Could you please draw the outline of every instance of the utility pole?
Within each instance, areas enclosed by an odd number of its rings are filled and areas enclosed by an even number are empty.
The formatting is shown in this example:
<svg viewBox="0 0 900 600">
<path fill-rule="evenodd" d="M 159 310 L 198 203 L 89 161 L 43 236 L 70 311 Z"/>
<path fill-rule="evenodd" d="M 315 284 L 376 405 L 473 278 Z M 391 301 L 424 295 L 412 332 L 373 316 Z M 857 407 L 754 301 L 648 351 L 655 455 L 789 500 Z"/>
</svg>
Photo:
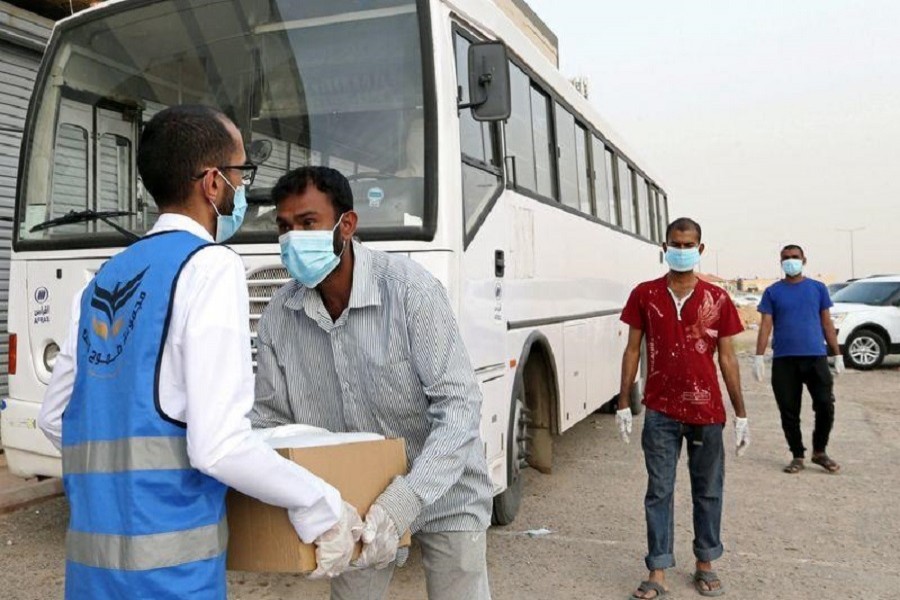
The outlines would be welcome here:
<svg viewBox="0 0 900 600">
<path fill-rule="evenodd" d="M 850 248 L 851 270 L 851 279 L 855 279 L 855 265 L 854 242 L 854 233 L 865 229 L 865 227 L 858 227 L 854 228 L 838 228 L 837 231 L 849 233 L 850 239 Z"/>
</svg>

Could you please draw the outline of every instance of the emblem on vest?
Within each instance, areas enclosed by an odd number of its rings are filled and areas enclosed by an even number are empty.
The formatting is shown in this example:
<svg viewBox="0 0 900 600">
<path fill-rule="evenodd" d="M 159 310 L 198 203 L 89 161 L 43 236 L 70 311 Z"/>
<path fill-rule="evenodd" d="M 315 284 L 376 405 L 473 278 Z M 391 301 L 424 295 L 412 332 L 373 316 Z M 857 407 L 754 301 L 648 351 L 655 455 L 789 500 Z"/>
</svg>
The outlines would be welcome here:
<svg viewBox="0 0 900 600">
<path fill-rule="evenodd" d="M 106 289 L 95 281 L 90 305 L 94 310 L 90 317 L 90 328 L 85 327 L 82 332 L 82 339 L 88 348 L 88 362 L 93 365 L 109 365 L 116 361 L 123 353 L 131 333 L 134 329 L 137 318 L 142 309 L 147 294 L 139 289 L 149 266 L 127 282 L 117 282 L 112 289 Z M 130 310 L 125 309 L 136 296 L 136 300 Z"/>
</svg>

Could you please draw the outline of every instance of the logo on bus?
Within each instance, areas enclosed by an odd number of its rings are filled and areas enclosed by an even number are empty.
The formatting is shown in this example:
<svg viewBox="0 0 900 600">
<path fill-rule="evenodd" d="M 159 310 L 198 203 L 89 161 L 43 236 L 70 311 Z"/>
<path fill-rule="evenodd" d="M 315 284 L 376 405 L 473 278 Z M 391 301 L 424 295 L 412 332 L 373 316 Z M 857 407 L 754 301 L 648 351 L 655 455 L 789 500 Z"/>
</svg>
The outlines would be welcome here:
<svg viewBox="0 0 900 600">
<path fill-rule="evenodd" d="M 95 281 L 91 302 L 91 307 L 96 310 L 90 316 L 91 321 L 90 332 L 86 327 L 82 332 L 82 338 L 88 348 L 88 363 L 95 365 L 110 365 L 120 357 L 124 350 L 143 306 L 147 293 L 140 290 L 142 280 L 149 266 L 127 282 L 117 282 L 112 289 L 106 289 Z M 124 310 L 131 300 L 137 298 L 130 312 Z"/>
<path fill-rule="evenodd" d="M 34 297 L 35 301 L 39 304 L 45 304 L 49 299 L 49 290 L 45 287 L 41 287 L 35 290 Z"/>
<path fill-rule="evenodd" d="M 367 193 L 367 197 L 368 203 L 370 207 L 376 208 L 380 207 L 385 196 L 384 190 L 379 187 L 373 187 L 368 189 Z"/>
</svg>

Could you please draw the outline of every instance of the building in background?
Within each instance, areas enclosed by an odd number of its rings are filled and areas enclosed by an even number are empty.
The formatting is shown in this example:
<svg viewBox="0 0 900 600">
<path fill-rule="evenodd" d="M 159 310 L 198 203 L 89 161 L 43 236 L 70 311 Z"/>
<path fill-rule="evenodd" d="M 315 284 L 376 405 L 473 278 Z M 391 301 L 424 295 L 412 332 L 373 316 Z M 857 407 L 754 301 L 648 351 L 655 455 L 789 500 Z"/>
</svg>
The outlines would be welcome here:
<svg viewBox="0 0 900 600">
<path fill-rule="evenodd" d="M 519 27 L 554 66 L 559 67 L 559 57 L 558 38 L 542 19 L 536 14 L 524 0 L 495 0 L 495 4 Z"/>
</svg>

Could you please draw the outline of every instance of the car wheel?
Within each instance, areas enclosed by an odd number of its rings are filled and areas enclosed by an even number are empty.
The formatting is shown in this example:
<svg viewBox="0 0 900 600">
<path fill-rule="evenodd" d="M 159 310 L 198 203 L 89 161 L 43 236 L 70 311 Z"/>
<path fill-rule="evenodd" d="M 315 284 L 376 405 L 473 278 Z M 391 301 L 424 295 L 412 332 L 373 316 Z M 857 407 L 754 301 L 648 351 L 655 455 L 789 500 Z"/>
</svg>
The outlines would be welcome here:
<svg viewBox="0 0 900 600">
<path fill-rule="evenodd" d="M 859 329 L 849 336 L 846 343 L 844 355 L 848 366 L 861 370 L 868 370 L 879 366 L 884 360 L 886 353 L 886 341 L 877 333 L 868 329 Z"/>
</svg>

